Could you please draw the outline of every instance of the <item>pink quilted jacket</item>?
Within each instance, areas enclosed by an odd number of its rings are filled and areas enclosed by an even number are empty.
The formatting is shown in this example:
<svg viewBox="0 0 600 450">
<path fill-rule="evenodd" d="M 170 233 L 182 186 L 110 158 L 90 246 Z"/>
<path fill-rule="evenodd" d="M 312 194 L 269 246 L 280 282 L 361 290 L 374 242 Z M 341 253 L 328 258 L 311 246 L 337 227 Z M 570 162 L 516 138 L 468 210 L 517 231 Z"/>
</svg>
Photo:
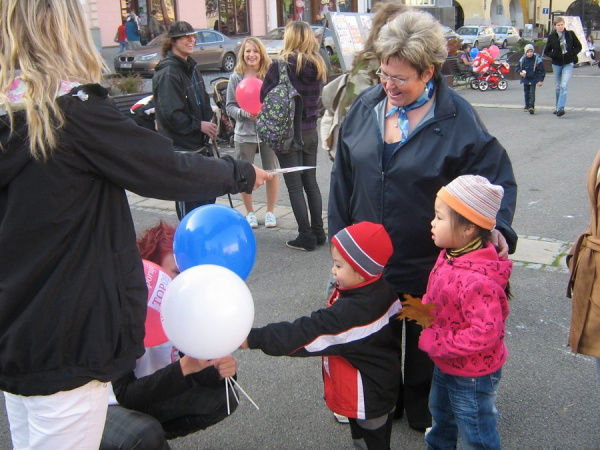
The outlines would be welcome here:
<svg viewBox="0 0 600 450">
<path fill-rule="evenodd" d="M 508 282 L 512 268 L 512 262 L 506 259 L 500 260 L 494 247 L 489 243 L 485 248 L 471 252 L 456 258 L 446 259 L 444 249 L 440 254 L 429 278 L 427 291 L 423 299 L 423 304 L 432 304 L 437 307 L 434 312 L 436 318 L 433 325 L 423 330 L 419 342 L 419 347 L 428 354 L 439 369 L 446 374 L 469 377 L 483 376 L 495 372 L 505 363 L 508 353 L 504 339 L 505 333 L 505 321 L 509 313 L 509 307 L 504 290 Z"/>
</svg>

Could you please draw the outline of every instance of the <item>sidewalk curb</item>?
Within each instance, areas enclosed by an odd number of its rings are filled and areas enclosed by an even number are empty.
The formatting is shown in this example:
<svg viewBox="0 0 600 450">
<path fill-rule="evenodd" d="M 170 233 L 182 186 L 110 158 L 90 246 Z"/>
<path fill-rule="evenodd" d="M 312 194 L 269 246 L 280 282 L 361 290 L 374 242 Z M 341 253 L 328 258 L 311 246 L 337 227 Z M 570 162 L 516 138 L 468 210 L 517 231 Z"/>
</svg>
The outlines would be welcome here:
<svg viewBox="0 0 600 450">
<path fill-rule="evenodd" d="M 566 273 L 568 269 L 565 262 L 566 255 L 573 243 L 535 236 L 519 236 L 517 251 L 509 257 L 513 262 L 515 267 L 524 267 Z M 126 192 L 131 209 L 146 211 L 176 217 L 173 201 L 145 198 L 130 192 Z M 277 218 L 277 229 L 284 231 L 295 231 L 297 227 L 294 215 L 291 207 L 283 205 L 277 205 L 274 212 Z M 266 204 L 255 202 L 255 208 L 260 228 L 264 227 L 264 215 L 266 211 Z M 232 205 L 240 214 L 245 215 L 242 199 L 232 197 Z M 227 195 L 217 198 L 216 203 L 229 206 Z M 327 214 L 324 210 L 323 217 L 325 225 L 327 224 Z"/>
</svg>

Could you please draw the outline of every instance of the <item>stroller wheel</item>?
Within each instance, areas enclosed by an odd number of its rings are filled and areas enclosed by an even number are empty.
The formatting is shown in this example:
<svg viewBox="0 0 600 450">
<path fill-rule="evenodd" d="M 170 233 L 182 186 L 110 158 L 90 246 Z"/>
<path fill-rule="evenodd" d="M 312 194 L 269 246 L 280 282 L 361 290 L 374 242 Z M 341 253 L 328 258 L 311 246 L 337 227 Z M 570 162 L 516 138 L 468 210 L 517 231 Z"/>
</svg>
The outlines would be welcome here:
<svg viewBox="0 0 600 450">
<path fill-rule="evenodd" d="M 479 83 L 479 90 L 484 91 L 486 91 L 487 90 L 489 86 L 488 82 L 484 80 L 480 80 Z"/>
<path fill-rule="evenodd" d="M 470 81 L 470 85 L 471 89 L 477 90 L 479 87 L 479 81 L 478 79 L 474 79 Z"/>
<path fill-rule="evenodd" d="M 500 80 L 498 83 L 498 89 L 504 91 L 502 90 L 506 90 L 508 86 L 508 84 L 506 80 Z"/>
</svg>

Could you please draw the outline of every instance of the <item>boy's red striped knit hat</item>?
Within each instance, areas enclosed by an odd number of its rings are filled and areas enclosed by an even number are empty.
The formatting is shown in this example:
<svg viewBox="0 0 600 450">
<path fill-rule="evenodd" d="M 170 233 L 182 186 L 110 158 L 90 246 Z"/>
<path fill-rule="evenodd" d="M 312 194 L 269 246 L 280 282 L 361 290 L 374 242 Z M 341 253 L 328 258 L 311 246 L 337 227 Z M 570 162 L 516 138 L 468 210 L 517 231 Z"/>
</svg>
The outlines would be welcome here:
<svg viewBox="0 0 600 450">
<path fill-rule="evenodd" d="M 384 227 L 380 224 L 365 221 L 347 227 L 338 232 L 332 239 L 332 243 L 348 263 L 366 280 L 371 280 L 380 276 L 384 267 L 387 263 L 393 252 L 393 248 L 391 240 Z"/>
<path fill-rule="evenodd" d="M 476 225 L 487 230 L 493 230 L 496 224 L 496 216 L 500 208 L 501 201 L 504 193 L 502 186 L 491 184 L 486 178 L 476 175 L 465 175 L 457 178 L 447 185 L 439 190 L 437 196 L 443 201 L 452 209 L 462 216 Z"/>
</svg>

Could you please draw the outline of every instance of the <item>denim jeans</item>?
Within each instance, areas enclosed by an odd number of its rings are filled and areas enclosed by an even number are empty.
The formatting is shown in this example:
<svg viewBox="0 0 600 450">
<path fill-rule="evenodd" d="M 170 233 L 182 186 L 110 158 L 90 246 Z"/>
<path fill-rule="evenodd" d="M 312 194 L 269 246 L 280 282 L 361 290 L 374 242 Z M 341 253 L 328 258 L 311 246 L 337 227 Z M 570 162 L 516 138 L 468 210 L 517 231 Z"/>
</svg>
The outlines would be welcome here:
<svg viewBox="0 0 600 450">
<path fill-rule="evenodd" d="M 287 187 L 291 205 L 298 227 L 300 236 L 323 235 L 322 199 L 316 176 L 316 169 L 303 170 L 284 174 L 284 179 Z M 302 131 L 302 136 L 304 144 L 302 151 L 297 151 L 286 154 L 280 154 L 278 157 L 281 168 L 285 168 L 297 166 L 317 166 L 318 138 L 317 129 Z M 306 192 L 306 201 L 304 196 Z"/>
<path fill-rule="evenodd" d="M 497 395 L 497 390 L 501 376 L 501 369 L 492 374 L 479 377 L 465 377 L 443 374 L 436 365 L 434 371 L 433 380 L 429 400 L 429 406 L 433 419 L 433 428 L 426 434 L 425 439 L 428 449 L 456 449 L 458 436 L 460 436 L 462 449 L 501 449 L 500 439 L 497 431 L 498 413 L 495 403 Z"/>
<path fill-rule="evenodd" d="M 570 63 L 563 66 L 556 65 L 552 64 L 555 81 L 556 97 L 556 109 L 559 110 L 564 109 L 566 103 L 568 87 L 568 84 L 573 72 L 574 64 Z"/>
<path fill-rule="evenodd" d="M 524 90 L 525 108 L 535 108 L 535 95 L 536 85 L 535 83 L 530 85 L 528 84 L 523 84 Z"/>
</svg>

